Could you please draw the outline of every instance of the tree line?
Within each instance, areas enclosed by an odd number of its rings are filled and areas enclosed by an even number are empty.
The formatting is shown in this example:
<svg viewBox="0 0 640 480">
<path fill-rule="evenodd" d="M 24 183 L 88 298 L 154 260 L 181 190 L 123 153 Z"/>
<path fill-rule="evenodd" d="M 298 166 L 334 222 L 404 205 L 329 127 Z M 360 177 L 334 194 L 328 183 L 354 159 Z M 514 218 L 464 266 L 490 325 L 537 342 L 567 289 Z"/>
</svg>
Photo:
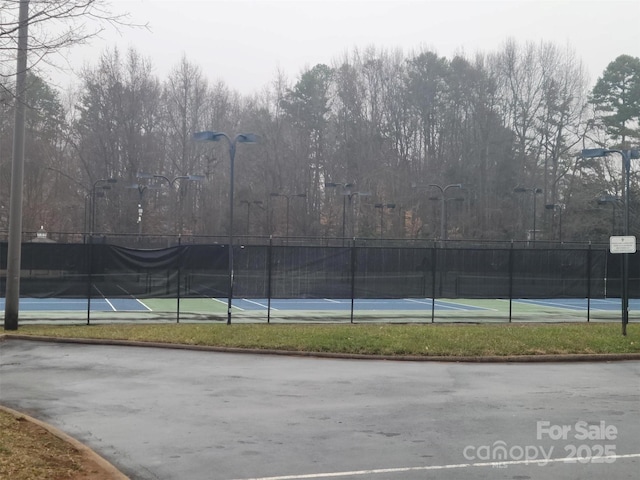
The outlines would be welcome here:
<svg viewBox="0 0 640 480">
<path fill-rule="evenodd" d="M 590 90 L 586 70 L 573 51 L 549 43 L 521 44 L 509 39 L 498 52 L 447 58 L 427 49 L 409 54 L 374 47 L 352 50 L 328 65 L 319 64 L 304 70 L 293 82 L 279 74 L 263 90 L 244 97 L 223 82 L 210 82 L 198 66 L 183 57 L 165 79 L 155 76 L 152 62 L 135 50 L 107 50 L 83 70 L 77 91 L 58 91 L 32 70 L 28 77 L 23 223 L 25 231 L 76 232 L 202 235 L 225 235 L 229 227 L 230 163 L 226 143 L 195 143 L 192 134 L 204 130 L 259 134 L 260 144 L 238 144 L 235 159 L 235 232 L 239 235 L 474 239 L 483 240 L 537 239 L 570 241 L 603 240 L 621 231 L 621 169 L 620 158 L 584 159 L 578 154 L 585 147 L 636 148 L 640 141 L 640 59 L 623 54 L 612 60 Z M 13 101 L 9 94 L 0 100 L 0 231 L 7 231 Z M 632 166 L 630 195 L 631 226 L 634 231 L 639 204 L 637 165 Z M 2 75 L 2 92 L 12 92 L 11 76 Z"/>
</svg>

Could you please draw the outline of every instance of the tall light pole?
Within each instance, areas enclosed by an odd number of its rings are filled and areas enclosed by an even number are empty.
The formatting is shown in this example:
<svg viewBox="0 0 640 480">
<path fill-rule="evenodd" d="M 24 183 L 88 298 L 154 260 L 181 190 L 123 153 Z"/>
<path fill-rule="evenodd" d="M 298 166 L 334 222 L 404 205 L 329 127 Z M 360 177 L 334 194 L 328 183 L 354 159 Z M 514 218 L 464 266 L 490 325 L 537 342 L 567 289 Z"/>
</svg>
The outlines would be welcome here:
<svg viewBox="0 0 640 480">
<path fill-rule="evenodd" d="M 230 179 L 229 202 L 228 262 L 228 299 L 227 324 L 231 324 L 232 314 L 233 282 L 234 284 L 233 255 L 233 224 L 234 202 L 234 163 L 237 143 L 256 143 L 260 140 L 260 136 L 250 133 L 237 134 L 232 140 L 226 133 L 211 131 L 203 131 L 194 133 L 193 137 L 196 142 L 205 142 L 209 141 L 216 142 L 223 138 L 228 142 L 230 162 Z"/>
<path fill-rule="evenodd" d="M 541 188 L 533 187 L 529 188 L 523 187 L 516 187 L 512 190 L 516 193 L 531 193 L 533 201 L 533 220 L 532 241 L 535 246 L 536 239 L 536 223 L 537 209 L 536 211 L 537 205 L 537 195 L 543 193 L 543 191 Z"/>
<path fill-rule="evenodd" d="M 630 175 L 630 169 L 631 159 L 640 159 L 640 150 L 626 150 L 614 149 L 596 148 L 594 149 L 583 149 L 581 153 L 582 158 L 594 158 L 605 157 L 613 153 L 618 153 L 622 158 L 622 163 L 624 179 L 624 235 L 629 236 L 630 227 L 629 216 L 629 197 Z M 622 310 L 621 314 L 622 318 L 622 334 L 626 336 L 626 326 L 628 322 L 629 310 L 629 294 L 628 287 L 629 265 L 629 253 L 623 253 L 622 280 Z"/>
<path fill-rule="evenodd" d="M 250 235 L 250 217 L 251 205 L 255 205 L 259 206 L 263 204 L 263 201 L 259 200 L 252 200 L 254 201 L 246 200 L 240 200 L 240 204 L 246 204 L 247 206 L 246 227 L 246 231 L 247 235 Z"/>
<path fill-rule="evenodd" d="M 566 205 L 562 204 L 546 204 L 544 209 L 549 210 L 555 212 L 559 212 L 559 230 L 558 232 L 559 242 L 562 243 L 562 213 Z"/>
<path fill-rule="evenodd" d="M 137 217 L 138 233 L 138 240 L 139 242 L 141 237 L 142 231 L 142 224 L 143 216 L 144 212 L 143 203 L 144 194 L 150 187 L 136 183 L 125 188 L 136 189 L 138 192 Z"/>
<path fill-rule="evenodd" d="M 440 191 L 441 197 L 441 207 L 440 230 L 440 240 L 447 240 L 447 234 L 445 226 L 446 216 L 446 194 L 447 190 L 454 188 L 460 189 L 464 186 L 461 184 L 450 184 L 443 187 L 437 184 L 429 184 L 428 187 L 436 188 Z"/>
<path fill-rule="evenodd" d="M 91 210 L 90 233 L 90 242 L 95 231 L 96 215 L 96 190 L 97 186 L 101 183 L 113 184 L 117 183 L 117 178 L 108 178 L 106 179 L 100 179 L 94 182 L 92 186 L 91 195 L 92 200 L 91 203 Z M 103 185 L 102 189 L 109 189 L 111 185 Z"/>
<path fill-rule="evenodd" d="M 619 196 L 609 195 L 601 195 L 597 200 L 597 205 L 604 205 L 608 204 L 612 205 L 612 212 L 611 231 L 611 235 L 615 235 L 616 229 L 616 217 L 617 205 L 621 202 L 621 198 Z"/>
<path fill-rule="evenodd" d="M 382 240 L 383 236 L 384 229 L 383 218 L 384 210 L 385 208 L 389 209 L 393 209 L 397 206 L 396 205 L 395 203 L 376 203 L 373 208 L 380 209 L 380 237 Z"/>
<path fill-rule="evenodd" d="M 275 193 L 271 193 L 270 196 L 273 197 L 282 197 L 286 199 L 286 232 L 285 237 L 288 242 L 289 232 L 289 220 L 290 202 L 291 198 L 305 198 L 307 197 L 306 193 L 289 194 Z"/>
<path fill-rule="evenodd" d="M 177 176 L 171 179 L 163 175 L 154 174 L 153 178 L 166 182 L 173 191 L 178 181 L 184 180 L 196 182 L 201 182 L 206 177 L 203 175 L 183 175 Z M 177 218 L 180 219 L 180 230 L 177 234 L 182 234 L 182 227 L 183 225 L 181 221 L 182 217 L 182 204 L 177 197 L 178 205 L 179 205 Z M 176 225 L 174 223 L 174 234 L 176 229 Z M 141 208 L 139 205 L 139 209 Z"/>
<path fill-rule="evenodd" d="M 353 183 L 343 183 L 329 182 L 325 182 L 325 187 L 332 188 L 336 188 L 341 187 L 343 191 L 343 198 L 342 221 L 342 237 L 344 240 L 346 233 L 346 205 L 347 195 L 349 195 L 350 189 L 356 185 Z"/>
</svg>

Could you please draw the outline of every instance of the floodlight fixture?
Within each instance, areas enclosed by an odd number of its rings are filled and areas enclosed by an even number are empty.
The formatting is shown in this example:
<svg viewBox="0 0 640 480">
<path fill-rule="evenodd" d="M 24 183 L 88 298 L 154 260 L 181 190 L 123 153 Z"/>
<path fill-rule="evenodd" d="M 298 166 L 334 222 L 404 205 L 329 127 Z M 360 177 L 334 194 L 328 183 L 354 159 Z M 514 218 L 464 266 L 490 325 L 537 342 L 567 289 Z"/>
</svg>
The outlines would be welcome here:
<svg viewBox="0 0 640 480">
<path fill-rule="evenodd" d="M 230 161 L 230 178 L 229 201 L 229 222 L 228 269 L 228 295 L 227 324 L 231 324 L 232 316 L 232 307 L 234 276 L 233 237 L 234 203 L 234 167 L 236 148 L 236 143 L 257 143 L 261 140 L 261 136 L 251 133 L 240 133 L 231 138 L 225 132 L 209 131 L 201 131 L 193 134 L 194 141 L 199 142 L 219 141 L 223 138 L 227 141 L 228 145 Z"/>
</svg>

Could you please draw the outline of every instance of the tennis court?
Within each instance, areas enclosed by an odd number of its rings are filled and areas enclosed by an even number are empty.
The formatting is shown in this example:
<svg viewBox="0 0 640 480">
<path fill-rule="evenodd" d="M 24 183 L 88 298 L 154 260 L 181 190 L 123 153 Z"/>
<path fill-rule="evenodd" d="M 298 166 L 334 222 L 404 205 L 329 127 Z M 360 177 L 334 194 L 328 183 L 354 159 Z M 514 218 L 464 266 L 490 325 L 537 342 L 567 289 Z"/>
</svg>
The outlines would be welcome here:
<svg viewBox="0 0 640 480">
<path fill-rule="evenodd" d="M 175 299 L 155 299 L 113 298 L 91 299 L 90 303 L 85 299 L 45 298 L 21 298 L 20 303 L 20 309 L 29 312 L 66 311 L 72 312 L 85 311 L 90 308 L 92 312 L 101 312 L 105 311 L 150 312 L 163 309 L 164 305 L 177 303 Z M 232 301 L 233 310 L 237 312 L 248 311 L 284 310 L 295 311 L 323 311 L 350 310 L 352 304 L 350 299 L 271 299 L 259 299 L 239 298 Z M 432 310 L 432 299 L 354 299 L 354 307 L 360 310 L 387 311 L 411 311 Z M 228 300 L 224 298 L 187 298 L 181 300 L 181 304 L 188 308 L 196 307 L 200 310 L 207 307 L 214 310 L 226 309 Z M 445 311 L 486 311 L 487 308 L 451 301 L 435 300 L 435 309 Z M 5 299 L 1 298 L 0 307 L 4 309 Z"/>
<path fill-rule="evenodd" d="M 415 323 L 446 322 L 476 322 L 480 323 L 517 321 L 528 322 L 565 322 L 614 321 L 620 319 L 621 303 L 620 298 L 596 299 L 570 298 L 538 299 L 434 299 L 429 298 L 367 299 L 318 298 L 296 299 L 234 298 L 232 304 L 232 321 L 255 323 L 277 321 L 294 322 L 411 322 Z M 77 322 L 94 321 L 98 322 L 179 321 L 227 321 L 227 298 L 136 298 L 132 296 L 128 298 L 93 298 L 89 301 L 85 298 L 20 298 L 21 318 L 30 322 Z M 640 318 L 640 299 L 630 299 L 630 322 Z M 5 300 L 1 298 L 0 308 L 4 309 Z"/>
<path fill-rule="evenodd" d="M 499 246 L 442 248 L 435 244 L 423 245 L 373 246 L 354 241 L 351 245 L 339 247 L 327 245 L 247 245 L 235 250 L 231 316 L 233 321 L 340 322 L 578 322 L 619 320 L 621 314 L 621 259 L 604 249 L 571 247 L 555 248 L 520 248 Z M 218 244 L 195 244 L 148 250 L 105 244 L 27 244 L 25 248 L 20 290 L 21 294 L 20 317 L 32 321 L 227 321 L 229 285 L 228 248 Z M 640 257 L 632 257 L 628 287 L 629 297 L 640 298 Z M 630 321 L 640 319 L 640 300 L 630 300 Z M 7 280 L 0 275 L 0 287 Z"/>
</svg>

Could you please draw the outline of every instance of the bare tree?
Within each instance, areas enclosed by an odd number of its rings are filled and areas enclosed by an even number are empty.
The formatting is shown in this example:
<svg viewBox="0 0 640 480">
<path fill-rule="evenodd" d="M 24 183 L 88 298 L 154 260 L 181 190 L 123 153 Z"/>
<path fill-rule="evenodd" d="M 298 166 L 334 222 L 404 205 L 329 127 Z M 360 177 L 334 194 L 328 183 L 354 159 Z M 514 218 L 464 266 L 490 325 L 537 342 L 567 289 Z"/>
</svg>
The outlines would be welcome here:
<svg viewBox="0 0 640 480">
<path fill-rule="evenodd" d="M 92 185 L 100 179 L 118 178 L 121 183 L 130 185 L 137 182 L 136 175 L 140 172 L 153 172 L 163 157 L 160 111 L 161 88 L 158 81 L 152 74 L 151 64 L 134 50 L 129 50 L 123 60 L 117 49 L 103 54 L 97 67 L 83 72 L 84 90 L 79 107 L 79 118 L 75 126 L 77 141 L 77 155 L 82 163 L 88 184 Z M 126 195 L 113 196 L 111 200 L 121 202 L 107 210 L 112 213 L 110 224 L 125 228 L 130 232 L 135 231 L 137 199 Z M 131 195 L 138 194 L 132 191 Z"/>
<path fill-rule="evenodd" d="M 173 69 L 164 85 L 163 92 L 163 134 L 160 138 L 164 145 L 165 161 L 156 165 L 153 173 L 164 175 L 169 179 L 170 184 L 164 187 L 170 187 L 169 196 L 171 201 L 164 204 L 170 206 L 166 211 L 165 218 L 174 225 L 171 232 L 183 233 L 183 228 L 192 233 L 197 233 L 202 225 L 204 203 L 198 202 L 197 192 L 207 187 L 200 183 L 190 183 L 189 179 L 173 180 L 179 177 L 207 174 L 214 167 L 209 162 L 201 162 L 202 158 L 196 155 L 192 135 L 204 118 L 208 86 L 199 67 L 190 63 L 184 56 L 179 64 Z"/>
<path fill-rule="evenodd" d="M 28 49 L 29 53 L 28 70 L 43 62 L 51 64 L 57 63 L 53 60 L 55 55 L 74 45 L 83 44 L 96 37 L 108 26 L 118 29 L 125 27 L 146 27 L 146 25 L 138 25 L 131 23 L 129 13 L 113 13 L 109 6 L 110 1 L 104 0 L 0 0 L 0 63 L 14 56 L 17 48 L 19 22 L 18 13 L 19 4 L 26 1 L 29 5 L 28 23 L 29 29 Z M 0 69 L 0 78 L 5 79 L 16 73 Z"/>
</svg>

